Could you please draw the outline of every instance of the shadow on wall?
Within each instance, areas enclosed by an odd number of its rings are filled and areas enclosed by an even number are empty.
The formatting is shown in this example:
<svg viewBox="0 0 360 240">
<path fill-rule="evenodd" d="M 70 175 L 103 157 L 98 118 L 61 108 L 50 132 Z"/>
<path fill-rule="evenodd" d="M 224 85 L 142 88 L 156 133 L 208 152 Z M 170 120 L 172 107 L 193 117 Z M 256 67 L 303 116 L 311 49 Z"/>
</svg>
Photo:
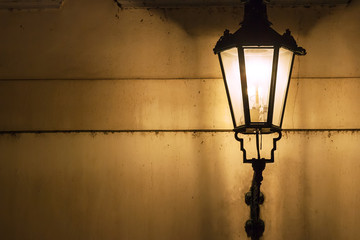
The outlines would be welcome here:
<svg viewBox="0 0 360 240">
<path fill-rule="evenodd" d="M 325 6 L 299 7 L 268 7 L 268 15 L 269 19 L 273 24 L 273 28 L 280 33 L 284 33 L 286 29 L 290 29 L 293 35 L 300 45 L 309 51 L 306 60 L 301 60 L 297 58 L 294 65 L 293 76 L 321 77 L 328 76 L 335 77 L 339 76 L 356 75 L 359 70 L 353 70 L 345 66 L 340 73 L 331 68 L 327 67 L 324 61 L 331 61 L 333 65 L 339 65 L 338 60 L 346 58 L 346 62 L 353 60 L 348 56 L 344 56 L 344 52 L 348 53 L 352 56 L 358 55 L 351 52 L 354 48 L 349 49 L 350 43 L 356 39 L 354 36 L 358 30 L 349 28 L 357 26 L 347 19 L 357 17 L 355 5 L 352 1 L 349 5 L 340 5 L 335 7 Z M 192 8 L 141 9 L 147 11 L 150 17 L 163 22 L 169 30 L 169 41 L 176 42 L 176 39 L 180 39 L 179 32 L 184 33 L 183 40 L 188 40 L 188 42 L 182 42 L 176 45 L 172 44 L 172 47 L 178 47 L 180 51 L 184 51 L 182 56 L 187 60 L 180 64 L 195 76 L 220 77 L 220 69 L 216 72 L 214 71 L 216 59 L 209 61 L 213 55 L 212 50 L 220 36 L 222 36 L 225 29 L 229 29 L 231 33 L 235 32 L 239 27 L 239 23 L 243 20 L 243 7 L 205 7 L 203 8 L 195 7 Z M 114 6 L 118 11 L 115 15 L 119 14 L 120 11 L 128 11 L 118 7 L 114 1 Z M 193 62 L 199 62 L 201 69 L 193 67 Z M 335 49 L 334 54 L 330 55 L 329 49 Z M 350 29 L 345 33 L 340 27 Z M 324 43 L 324 38 L 331 40 Z M 174 49 L 170 49 L 173 51 L 166 51 L 173 54 Z M 175 75 L 180 75 L 172 70 Z M 208 48 L 208 52 L 203 50 Z M 189 75 L 184 72 L 183 75 Z"/>
<path fill-rule="evenodd" d="M 290 174 L 279 174 L 282 191 L 282 195 L 278 197 L 283 204 L 281 212 L 282 214 L 280 224 L 285 227 L 282 235 L 283 239 L 323 239 L 356 239 L 358 234 L 357 228 L 355 226 L 358 222 L 358 217 L 355 217 L 355 213 L 351 214 L 357 207 L 358 202 L 354 196 L 357 194 L 356 187 L 349 187 L 357 184 L 353 181 L 352 176 L 358 176 L 359 169 L 358 164 L 353 164 L 358 161 L 355 156 L 351 156 L 353 145 L 343 141 L 353 139 L 348 133 L 342 132 L 309 132 L 298 133 L 300 132 L 286 132 L 284 142 L 289 141 L 290 144 L 296 144 L 292 150 L 284 148 L 283 152 L 286 159 L 278 159 L 287 163 L 280 166 L 282 172 L 287 172 Z M 292 226 L 298 226 L 293 231 L 289 231 Z M 348 185 L 342 183 L 347 181 Z"/>
<path fill-rule="evenodd" d="M 201 136 L 197 134 L 193 134 L 193 137 L 198 138 L 197 144 L 193 149 L 193 154 L 199 156 L 197 168 L 199 194 L 202 198 L 198 207 L 201 221 L 200 236 L 202 240 L 228 239 L 232 231 L 231 227 L 232 223 L 228 213 L 230 206 L 225 203 L 226 187 L 227 182 L 225 177 L 226 171 L 223 160 L 223 151 L 222 147 L 224 143 L 219 142 L 218 140 L 223 138 L 215 137 L 214 133 Z M 202 116 L 196 120 L 200 122 L 207 121 L 211 114 L 205 114 L 205 109 L 207 108 L 208 103 L 203 96 L 199 102 L 198 110 L 204 113 L 199 115 Z M 208 90 L 204 79 L 203 83 L 199 82 L 198 93 L 204 96 L 204 92 Z M 221 148 L 218 151 L 217 147 Z"/>
<path fill-rule="evenodd" d="M 213 36 L 214 34 L 222 35 L 222 31 L 230 27 L 230 32 L 236 31 L 238 29 L 243 17 L 243 12 L 244 10 L 242 6 L 236 7 L 231 7 L 227 6 L 221 7 L 216 7 L 206 6 L 204 7 L 174 8 L 147 8 L 149 15 L 160 18 L 163 21 L 170 21 L 175 23 L 178 25 L 191 36 L 202 36 L 206 35 Z M 352 3 L 347 5 L 329 6 L 321 6 L 317 5 L 311 6 L 284 7 L 268 6 L 268 17 L 274 28 L 279 29 L 280 32 L 288 28 L 294 31 L 295 35 L 306 35 L 316 26 L 319 21 L 328 16 L 336 14 L 340 10 L 341 10 L 354 4 Z M 122 8 L 120 3 L 116 0 L 114 0 L 114 4 L 118 9 L 120 11 L 127 10 Z M 132 4 L 134 9 L 139 8 L 145 8 L 140 4 L 142 3 L 134 2 Z M 218 29 L 224 29 L 219 33 Z"/>
</svg>

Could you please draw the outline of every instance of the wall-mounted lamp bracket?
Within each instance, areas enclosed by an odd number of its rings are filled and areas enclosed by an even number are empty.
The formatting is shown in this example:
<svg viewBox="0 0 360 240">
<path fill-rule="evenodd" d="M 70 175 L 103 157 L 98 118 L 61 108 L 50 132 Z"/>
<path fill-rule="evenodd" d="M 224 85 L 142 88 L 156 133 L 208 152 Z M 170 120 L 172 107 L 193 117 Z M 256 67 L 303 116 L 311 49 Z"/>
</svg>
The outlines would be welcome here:
<svg viewBox="0 0 360 240">
<path fill-rule="evenodd" d="M 277 140 L 278 142 L 281 138 L 282 137 L 281 130 L 275 129 L 273 129 L 273 132 L 278 133 L 278 137 L 274 138 L 273 141 L 273 147 L 271 151 L 271 155 L 270 159 L 261 158 L 259 159 L 254 158 L 250 159 L 247 159 L 246 151 L 244 147 L 244 140 L 241 136 L 240 138 L 239 135 L 241 132 L 235 132 L 235 139 L 240 142 L 240 149 L 243 153 L 243 163 L 253 163 L 260 160 L 265 162 L 266 163 L 273 163 L 274 161 L 274 153 L 277 148 Z"/>
<path fill-rule="evenodd" d="M 263 179 L 262 173 L 266 166 L 266 162 L 262 159 L 258 159 L 252 163 L 252 165 L 254 172 L 252 183 L 250 190 L 245 196 L 245 200 L 246 204 L 250 206 L 250 219 L 246 221 L 245 228 L 248 237 L 251 237 L 252 240 L 258 240 L 262 236 L 265 229 L 265 225 L 264 221 L 260 217 L 260 206 L 264 201 L 264 196 L 260 190 L 261 183 Z"/>
</svg>

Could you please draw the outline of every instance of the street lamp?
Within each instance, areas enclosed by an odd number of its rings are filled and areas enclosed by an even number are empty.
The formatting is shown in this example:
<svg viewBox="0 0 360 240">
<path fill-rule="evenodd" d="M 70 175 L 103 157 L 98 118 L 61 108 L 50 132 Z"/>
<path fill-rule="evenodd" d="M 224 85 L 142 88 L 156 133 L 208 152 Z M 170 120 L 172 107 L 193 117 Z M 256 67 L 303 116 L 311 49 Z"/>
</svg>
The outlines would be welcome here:
<svg viewBox="0 0 360 240">
<path fill-rule="evenodd" d="M 276 143 L 281 137 L 281 129 L 289 84 L 295 55 L 305 55 L 307 51 L 297 45 L 289 30 L 281 35 L 271 28 L 267 17 L 266 6 L 262 0 L 248 0 L 245 4 L 244 18 L 240 28 L 233 35 L 227 29 L 218 41 L 213 52 L 218 55 L 234 127 L 235 137 L 240 143 L 244 163 L 251 163 L 254 171 L 254 175 L 250 191 L 245 196 L 245 201 L 251 208 L 251 219 L 246 222 L 245 227 L 248 236 L 252 239 L 259 239 L 263 234 L 265 227 L 264 223 L 259 216 L 260 211 L 259 206 L 264 200 L 260 188 L 262 177 L 262 172 L 265 168 L 266 163 L 274 163 L 274 152 L 276 148 Z M 259 147 L 259 134 L 278 133 L 277 137 L 273 139 L 273 146 L 270 159 L 261 158 Z M 238 134 L 256 134 L 256 140 L 257 158 L 247 159 L 242 137 Z"/>
</svg>

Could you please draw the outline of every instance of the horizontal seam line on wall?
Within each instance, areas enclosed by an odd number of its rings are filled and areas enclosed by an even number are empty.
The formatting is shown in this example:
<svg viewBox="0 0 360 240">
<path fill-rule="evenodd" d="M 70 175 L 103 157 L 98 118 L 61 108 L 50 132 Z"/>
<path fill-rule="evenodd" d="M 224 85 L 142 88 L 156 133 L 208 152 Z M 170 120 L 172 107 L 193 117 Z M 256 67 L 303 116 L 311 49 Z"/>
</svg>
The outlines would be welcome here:
<svg viewBox="0 0 360 240">
<path fill-rule="evenodd" d="M 228 8 L 243 9 L 245 4 L 239 1 L 238 2 L 234 1 L 230 1 L 222 3 L 185 3 L 163 4 L 154 2 L 154 3 L 143 4 L 138 4 L 135 0 L 134 3 L 126 3 L 121 5 L 120 9 L 125 10 L 129 10 L 146 9 L 151 10 L 168 9 L 179 10 L 186 9 L 209 8 Z M 271 8 L 291 8 L 298 7 L 296 8 L 305 7 L 327 7 L 342 6 L 346 6 L 350 3 L 347 1 L 334 1 L 330 3 L 325 1 L 324 3 L 290 3 L 285 2 L 275 3 L 270 2 L 266 5 Z"/>
<path fill-rule="evenodd" d="M 200 132 L 198 133 L 205 132 L 203 133 L 212 132 L 234 132 L 230 129 L 171 129 L 167 130 L 163 129 L 149 129 L 147 130 L 29 130 L 7 131 L 0 131 L 0 134 L 34 134 L 57 133 L 159 133 L 161 132 L 166 133 L 189 132 L 195 133 Z M 353 128 L 351 129 L 283 129 L 282 132 L 336 132 L 349 132 L 360 131 L 360 128 Z"/>
<path fill-rule="evenodd" d="M 119 80 L 117 81 L 128 80 L 222 80 L 222 78 L 220 77 L 204 77 L 198 78 L 200 77 L 194 77 L 170 78 L 159 77 L 159 78 L 155 77 L 149 78 L 134 78 L 128 77 L 130 78 L 17 78 L 11 79 L 13 78 L 5 79 L 0 79 L 0 81 L 45 81 L 43 80 L 52 81 L 92 81 L 90 80 L 97 81 L 112 81 Z M 360 78 L 355 76 L 351 77 L 344 77 L 339 76 L 335 77 L 301 77 L 293 76 L 292 79 L 356 79 Z"/>
</svg>

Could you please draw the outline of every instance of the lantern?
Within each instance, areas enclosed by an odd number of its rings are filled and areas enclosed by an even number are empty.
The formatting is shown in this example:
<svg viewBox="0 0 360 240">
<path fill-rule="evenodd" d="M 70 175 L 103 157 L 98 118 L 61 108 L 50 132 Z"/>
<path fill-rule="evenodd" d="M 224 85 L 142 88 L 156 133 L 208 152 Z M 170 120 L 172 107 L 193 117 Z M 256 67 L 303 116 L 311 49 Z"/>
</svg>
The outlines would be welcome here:
<svg viewBox="0 0 360 240">
<path fill-rule="evenodd" d="M 266 133 L 279 132 L 281 128 L 291 73 L 294 60 L 294 55 L 306 55 L 306 50 L 298 46 L 288 29 L 282 36 L 270 27 L 271 23 L 267 20 L 266 5 L 260 0 L 250 0 L 245 5 L 245 9 L 244 20 L 241 24 L 241 28 L 233 34 L 226 30 L 215 46 L 214 53 L 218 55 L 226 90 L 233 123 L 235 132 L 249 134 L 257 132 Z"/>
</svg>

